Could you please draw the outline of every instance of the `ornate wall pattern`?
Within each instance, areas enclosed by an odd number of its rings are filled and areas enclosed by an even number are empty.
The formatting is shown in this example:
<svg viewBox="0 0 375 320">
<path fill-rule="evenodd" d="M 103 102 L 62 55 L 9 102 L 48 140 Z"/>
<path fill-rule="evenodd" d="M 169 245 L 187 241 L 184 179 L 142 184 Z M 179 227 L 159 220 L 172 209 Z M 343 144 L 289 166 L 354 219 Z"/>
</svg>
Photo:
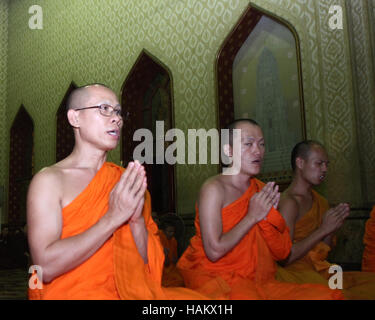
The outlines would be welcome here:
<svg viewBox="0 0 375 320">
<path fill-rule="evenodd" d="M 9 1 L 9 22 L 8 69 L 7 104 L 7 133 L 18 109 L 22 103 L 28 106 L 28 110 L 35 122 L 35 171 L 53 163 L 55 156 L 55 114 L 69 84 L 73 81 L 79 86 L 86 83 L 101 82 L 110 86 L 120 95 L 122 85 L 140 53 L 144 48 L 171 70 L 174 94 L 175 126 L 186 133 L 189 128 L 201 128 L 208 129 L 217 127 L 217 98 L 215 72 L 215 59 L 221 45 L 249 4 L 249 0 L 144 0 L 112 1 L 90 0 L 90 7 L 84 1 L 68 0 L 32 1 Z M 354 108 L 352 78 L 347 22 L 344 20 L 344 30 L 331 31 L 328 25 L 330 0 L 255 0 L 251 3 L 289 22 L 295 29 L 300 39 L 307 132 L 307 137 L 319 140 L 325 143 L 332 160 L 332 170 L 323 190 L 332 202 L 349 201 L 353 204 L 360 204 L 362 200 Z M 194 203 L 201 184 L 207 177 L 217 173 L 217 165 L 177 165 L 177 213 L 188 214 L 194 212 Z M 42 6 L 44 15 L 43 30 L 29 30 L 28 25 L 28 8 L 36 3 Z M 119 163 L 120 147 L 109 155 L 109 160 Z M 5 155 L 9 155 L 9 135 L 1 143 L 2 150 L 6 150 Z M 1 166 L 0 176 L 7 178 L 8 169 Z M 337 0 L 334 4 L 341 4 L 345 12 L 345 0 Z M 6 32 L 2 22 L 0 32 Z M 375 6 L 372 0 L 372 15 Z M 0 7 L 6 2 L 0 0 Z M 2 96 L 0 86 L 0 102 Z"/>
<path fill-rule="evenodd" d="M 239 0 L 225 1 L 178 1 L 172 0 L 144 1 L 123 1 L 115 0 L 106 2 L 94 0 L 90 6 L 72 0 L 40 2 L 25 1 L 10 3 L 10 40 L 9 49 L 12 57 L 8 64 L 14 77 L 8 79 L 9 97 L 8 117 L 10 121 L 15 117 L 15 107 L 23 101 L 28 105 L 31 115 L 35 120 L 35 171 L 54 162 L 55 144 L 55 129 L 52 125 L 57 108 L 71 80 L 79 86 L 89 82 L 103 82 L 112 87 L 119 95 L 121 86 L 143 48 L 160 59 L 162 63 L 170 68 L 173 78 L 176 127 L 187 133 L 187 128 L 204 128 L 208 129 L 216 127 L 213 73 L 214 57 L 224 37 L 238 18 L 247 3 Z M 201 183 L 208 177 L 216 173 L 217 166 L 195 165 L 178 165 L 177 172 L 178 213 L 189 213 L 194 211 L 194 202 Z M 29 30 L 27 23 L 29 18 L 28 9 L 32 4 L 41 4 L 44 13 L 43 30 Z M 120 162 L 119 149 L 110 156 L 109 160 Z"/>
<path fill-rule="evenodd" d="M 324 95 L 324 124 L 326 128 L 325 137 L 324 141 L 331 160 L 329 179 L 327 185 L 327 195 L 332 203 L 336 203 L 346 201 L 354 205 L 360 205 L 362 201 L 361 184 L 359 166 L 359 156 L 357 142 L 357 133 L 356 129 L 352 82 L 352 75 L 350 63 L 350 53 L 347 30 L 348 26 L 347 21 L 344 21 L 344 30 L 330 30 L 328 23 L 330 17 L 329 8 L 332 4 L 332 1 L 321 0 L 318 7 L 321 27 L 321 37 L 322 73 L 324 81 L 323 93 Z M 345 1 L 335 2 L 340 5 L 345 11 Z M 347 184 L 342 182 L 347 180 Z"/>
<path fill-rule="evenodd" d="M 368 11 L 369 17 L 371 41 L 372 45 L 372 49 L 373 55 L 375 52 L 375 0 L 369 0 L 368 3 L 369 6 Z M 375 70 L 374 71 L 375 73 Z"/>
<path fill-rule="evenodd" d="M 5 146 L 7 144 L 6 133 L 6 116 L 7 94 L 7 58 L 8 36 L 8 5 L 6 0 L 0 0 L 0 149 L 1 147 L 0 156 L 0 187 L 3 191 L 2 186 L 6 186 L 6 174 L 5 174 L 7 166 L 7 154 Z M 6 195 L 2 193 L 2 200 L 5 206 L 6 200 Z M 0 226 L 4 218 L 2 212 L 0 215 Z M 0 205 L 2 211 L 3 213 L 4 209 L 2 205 Z"/>
<path fill-rule="evenodd" d="M 361 176 L 363 180 L 363 188 L 365 195 L 364 200 L 369 204 L 375 201 L 375 186 L 373 182 L 375 178 L 375 170 L 374 166 L 375 158 L 375 83 L 374 74 L 375 66 L 374 61 L 375 58 L 372 46 L 375 34 L 371 34 L 371 2 L 356 0 L 347 2 L 348 13 L 350 27 L 349 31 L 351 43 L 351 47 L 353 71 L 353 84 L 355 95 L 355 108 L 357 121 L 358 135 L 358 144 L 361 156 Z"/>
</svg>

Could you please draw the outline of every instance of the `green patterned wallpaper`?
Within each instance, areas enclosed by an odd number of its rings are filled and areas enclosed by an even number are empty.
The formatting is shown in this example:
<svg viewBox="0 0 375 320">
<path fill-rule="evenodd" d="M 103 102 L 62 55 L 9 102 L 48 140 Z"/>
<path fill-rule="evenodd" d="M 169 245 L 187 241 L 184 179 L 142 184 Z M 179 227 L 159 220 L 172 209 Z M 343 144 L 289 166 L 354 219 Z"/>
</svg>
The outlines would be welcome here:
<svg viewBox="0 0 375 320">
<path fill-rule="evenodd" d="M 8 1 L 4 0 L 0 0 L 0 188 L 6 184 L 6 173 L 5 175 L 7 164 L 7 154 L 5 146 L 7 142 L 6 137 L 6 110 L 7 88 L 7 58 L 8 36 Z M 0 208 L 0 225 L 4 219 L 2 216 L 5 211 L 4 208 Z"/>
<path fill-rule="evenodd" d="M 349 30 L 351 42 L 352 65 L 354 77 L 353 82 L 358 130 L 358 142 L 360 154 L 361 168 L 361 175 L 363 183 L 364 196 L 364 200 L 366 204 L 375 203 L 375 168 L 374 164 L 375 160 L 375 76 L 374 78 L 375 69 L 375 0 L 365 1 L 357 0 L 347 1 L 347 9 L 349 12 Z"/>
<path fill-rule="evenodd" d="M 35 131 L 35 171 L 54 162 L 55 152 L 55 113 L 72 80 L 78 85 L 93 82 L 102 82 L 108 84 L 120 95 L 121 87 L 141 51 L 145 49 L 160 60 L 171 72 L 173 80 L 175 116 L 175 125 L 186 132 L 190 128 L 203 128 L 208 129 L 216 127 L 217 101 L 215 78 L 215 61 L 219 48 L 250 2 L 243 0 L 107 0 L 48 0 L 18 0 L 9 3 L 8 81 L 6 133 L 22 103 L 34 119 Z M 357 125 L 354 105 L 350 48 L 346 19 L 343 30 L 331 30 L 328 25 L 330 4 L 342 5 L 345 19 L 345 0 L 297 0 L 257 0 L 252 2 L 261 8 L 289 22 L 298 32 L 301 47 L 304 93 L 308 137 L 320 140 L 325 143 L 332 160 L 331 172 L 323 190 L 333 202 L 346 200 L 360 205 L 363 199 L 360 166 L 361 161 L 357 144 Z M 177 210 L 179 214 L 192 213 L 198 190 L 203 180 L 217 172 L 217 166 L 197 165 L 177 165 Z M 40 5 L 43 10 L 43 30 L 31 30 L 28 26 L 29 15 L 28 10 L 31 5 Z M 1 148 L 9 154 L 8 137 L 1 141 Z M 119 163 L 118 148 L 108 158 Z M 7 179 L 7 169 L 1 166 L 0 177 Z M 0 102 L 2 98 L 2 91 L 0 86 Z"/>
</svg>

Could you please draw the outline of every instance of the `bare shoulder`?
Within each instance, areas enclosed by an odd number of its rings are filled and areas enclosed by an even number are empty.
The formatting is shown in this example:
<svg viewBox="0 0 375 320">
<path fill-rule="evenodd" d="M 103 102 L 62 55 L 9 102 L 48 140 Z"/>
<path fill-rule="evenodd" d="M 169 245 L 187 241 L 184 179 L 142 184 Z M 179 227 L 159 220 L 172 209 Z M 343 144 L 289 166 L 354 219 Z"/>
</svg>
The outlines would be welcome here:
<svg viewBox="0 0 375 320">
<path fill-rule="evenodd" d="M 63 177 L 63 173 L 61 169 L 55 165 L 53 166 L 47 167 L 40 170 L 33 178 L 30 185 L 29 190 L 29 195 L 34 196 L 42 197 L 51 195 L 52 193 L 55 197 L 59 197 L 59 190 L 61 190 L 61 182 Z"/>
<path fill-rule="evenodd" d="M 223 183 L 220 178 L 220 176 L 215 176 L 206 180 L 202 186 L 200 190 L 200 194 L 205 193 L 203 194 L 212 193 L 212 195 L 222 195 L 225 189 Z"/>
<path fill-rule="evenodd" d="M 278 209 L 282 214 L 284 217 L 287 216 L 295 217 L 298 215 L 299 209 L 299 200 L 295 195 L 288 193 L 283 193 L 280 200 Z"/>
<path fill-rule="evenodd" d="M 215 201 L 216 202 L 223 198 L 223 197 L 225 190 L 223 183 L 220 178 L 220 176 L 215 176 L 206 180 L 202 186 L 199 193 L 199 198 L 198 203 Z"/>
<path fill-rule="evenodd" d="M 34 176 L 31 183 L 38 186 L 40 185 L 53 183 L 54 184 L 58 184 L 61 179 L 63 175 L 62 170 L 58 167 L 54 165 L 52 166 L 43 168 L 35 175 Z"/>
</svg>

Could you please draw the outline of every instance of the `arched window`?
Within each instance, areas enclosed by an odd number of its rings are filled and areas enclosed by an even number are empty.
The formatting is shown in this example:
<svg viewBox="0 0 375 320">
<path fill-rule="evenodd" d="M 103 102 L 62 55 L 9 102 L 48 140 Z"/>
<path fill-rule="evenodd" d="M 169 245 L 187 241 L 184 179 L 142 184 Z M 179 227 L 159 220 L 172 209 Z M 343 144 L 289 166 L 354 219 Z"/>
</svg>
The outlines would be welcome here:
<svg viewBox="0 0 375 320">
<path fill-rule="evenodd" d="M 56 114 L 56 162 L 60 161 L 68 156 L 72 152 L 74 145 L 74 135 L 73 130 L 68 121 L 67 116 L 66 103 L 69 96 L 73 90 L 77 88 L 73 81 L 69 87 L 60 105 Z"/>
<path fill-rule="evenodd" d="M 28 187 L 33 175 L 33 143 L 34 125 L 31 117 L 23 105 L 22 104 L 14 120 L 10 130 L 10 148 L 9 171 L 9 192 L 8 197 L 9 201 L 8 212 L 9 217 L 8 220 L 9 225 L 17 226 L 21 226 L 26 223 L 26 200 Z"/>
<path fill-rule="evenodd" d="M 122 106 L 124 114 L 129 115 L 124 121 L 124 126 L 122 132 L 122 159 L 125 167 L 133 159 L 133 152 L 137 145 L 142 142 L 137 141 L 133 141 L 133 136 L 136 130 L 143 128 L 149 130 L 152 134 L 153 139 L 152 164 L 144 164 L 146 170 L 148 183 L 148 190 L 150 191 L 152 200 L 152 210 L 158 213 L 175 212 L 175 170 L 174 165 L 169 165 L 165 160 L 163 154 L 164 163 L 157 163 L 156 154 L 156 143 L 163 143 L 166 151 L 168 144 L 163 141 L 156 140 L 156 121 L 163 121 L 164 133 L 173 127 L 173 108 L 171 84 L 171 79 L 170 74 L 167 69 L 146 52 L 142 51 L 124 83 L 122 91 Z"/>
<path fill-rule="evenodd" d="M 265 181 L 275 180 L 284 188 L 291 180 L 290 154 L 294 145 L 305 138 L 305 122 L 299 44 L 297 35 L 291 27 L 285 22 L 277 19 L 251 6 L 245 12 L 234 29 L 225 41 L 219 53 L 217 63 L 217 69 L 219 104 L 219 127 L 223 128 L 235 119 L 244 118 L 252 118 L 258 122 L 262 128 L 266 144 L 266 152 L 260 178 Z"/>
</svg>

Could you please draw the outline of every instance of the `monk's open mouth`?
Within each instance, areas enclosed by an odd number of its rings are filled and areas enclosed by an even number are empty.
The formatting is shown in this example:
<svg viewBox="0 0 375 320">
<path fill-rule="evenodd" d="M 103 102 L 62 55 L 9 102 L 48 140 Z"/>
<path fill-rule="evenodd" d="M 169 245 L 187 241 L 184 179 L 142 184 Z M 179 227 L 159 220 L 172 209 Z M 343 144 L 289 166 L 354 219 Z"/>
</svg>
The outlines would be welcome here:
<svg viewBox="0 0 375 320">
<path fill-rule="evenodd" d="M 117 130 L 110 130 L 112 131 L 107 131 L 108 134 L 112 136 L 118 137 L 119 135 L 119 131 Z"/>
</svg>

